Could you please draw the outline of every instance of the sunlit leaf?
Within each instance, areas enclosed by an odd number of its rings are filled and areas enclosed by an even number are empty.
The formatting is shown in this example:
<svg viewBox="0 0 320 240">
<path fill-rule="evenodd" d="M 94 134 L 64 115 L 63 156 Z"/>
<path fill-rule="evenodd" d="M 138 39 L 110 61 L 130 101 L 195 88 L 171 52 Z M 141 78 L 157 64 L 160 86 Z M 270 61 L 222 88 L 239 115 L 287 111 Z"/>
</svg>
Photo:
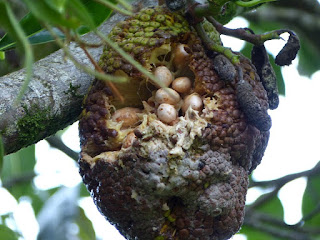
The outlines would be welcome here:
<svg viewBox="0 0 320 240">
<path fill-rule="evenodd" d="M 317 226 L 316 227 L 320 226 L 320 212 L 319 207 L 320 199 L 320 176 L 313 176 L 308 178 L 307 186 L 306 187 L 303 197 L 302 205 L 302 209 L 303 217 L 305 217 L 309 215 L 310 214 L 315 213 L 310 219 L 306 219 L 305 225 Z M 318 208 L 317 212 L 313 212 L 316 211 L 316 207 Z"/>
<path fill-rule="evenodd" d="M 5 52 L 4 51 L 0 51 L 0 60 L 5 60 Z"/>
<path fill-rule="evenodd" d="M 7 240 L 18 240 L 19 235 L 13 231 L 9 228 L 3 225 L 0 225 L 0 239 Z"/>
<path fill-rule="evenodd" d="M 78 208 L 78 216 L 76 219 L 76 223 L 79 227 L 79 231 L 78 235 L 79 239 L 84 240 L 91 240 L 96 238 L 94 229 L 92 223 L 87 217 L 85 214 L 83 209 L 79 207 Z"/>
<path fill-rule="evenodd" d="M 50 6 L 53 9 L 57 11 L 58 12 L 63 13 L 65 12 L 66 2 L 69 0 L 45 0 L 45 1 L 49 7 Z"/>
<path fill-rule="evenodd" d="M 91 17 L 94 22 L 95 27 L 99 26 L 100 24 L 106 20 L 111 16 L 112 11 L 111 9 L 96 2 L 91 0 L 82 0 L 83 4 L 86 8 Z M 81 25 L 77 31 L 81 35 L 86 33 L 90 30 L 87 28 L 82 26 Z M 110 1 L 113 2 L 115 1 Z"/>
<path fill-rule="evenodd" d="M 42 1 L 24 0 L 24 1 L 31 12 L 34 16 L 42 21 L 43 21 L 50 24 L 62 26 L 67 27 L 72 29 L 76 29 L 79 26 L 77 20 L 76 20 L 72 18 L 66 19 L 64 15 L 65 14 L 59 13 L 61 12 L 56 11 L 49 6 L 46 1 Z"/>
<path fill-rule="evenodd" d="M 96 27 L 95 26 L 94 22 L 86 7 L 78 0 L 69 0 L 67 3 L 68 11 L 78 18 L 81 23 L 81 25 L 88 27 L 91 31 L 92 30 Z"/>
</svg>

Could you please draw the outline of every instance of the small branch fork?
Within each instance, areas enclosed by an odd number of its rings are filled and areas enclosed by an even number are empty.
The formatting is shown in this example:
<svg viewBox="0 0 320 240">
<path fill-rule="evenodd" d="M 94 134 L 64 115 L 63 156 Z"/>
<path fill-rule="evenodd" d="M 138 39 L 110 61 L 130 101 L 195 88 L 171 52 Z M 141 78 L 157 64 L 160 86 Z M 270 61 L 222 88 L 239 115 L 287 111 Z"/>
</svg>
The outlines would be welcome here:
<svg viewBox="0 0 320 240">
<path fill-rule="evenodd" d="M 282 186 L 291 181 L 302 177 L 309 177 L 313 176 L 318 175 L 320 174 L 320 162 L 318 162 L 312 169 L 301 172 L 288 175 L 284 176 L 284 177 L 273 180 L 267 181 L 263 181 L 259 182 L 251 181 L 249 188 L 252 187 L 262 187 L 266 188 L 273 187 L 277 187 Z"/>
<path fill-rule="evenodd" d="M 284 33 L 295 34 L 290 30 L 285 29 L 277 30 L 276 30 L 259 35 L 253 34 L 251 30 L 247 28 L 245 28 L 231 29 L 227 28 L 221 24 L 212 17 L 210 16 L 209 16 L 205 18 L 216 28 L 216 29 L 219 33 L 230 36 L 238 38 L 242 40 L 244 40 L 251 43 L 255 45 L 261 45 L 265 42 L 269 40 L 280 39 L 280 35 Z"/>
<path fill-rule="evenodd" d="M 288 175 L 274 180 L 257 182 L 251 181 L 249 187 L 261 187 L 266 188 L 275 187 L 272 191 L 264 195 L 257 200 L 246 208 L 246 216 L 244 222 L 245 225 L 270 234 L 274 236 L 292 240 L 311 239 L 310 235 L 320 235 L 320 229 L 308 226 L 304 226 L 304 222 L 309 220 L 320 213 L 320 203 L 318 203 L 310 213 L 306 215 L 297 223 L 293 225 L 286 224 L 283 220 L 275 217 L 268 214 L 257 211 L 256 209 L 269 201 L 278 194 L 279 190 L 286 184 L 289 182 L 302 177 L 311 177 L 320 174 L 320 161 L 316 166 L 309 170 L 293 174 Z"/>
<path fill-rule="evenodd" d="M 223 0 L 212 1 L 208 0 L 208 4 L 201 4 L 197 3 L 192 0 L 189 0 L 189 7 L 187 7 L 187 15 L 190 16 L 190 19 L 200 37 L 203 41 L 207 48 L 211 50 L 224 55 L 235 65 L 239 65 L 239 57 L 232 53 L 231 49 L 227 49 L 222 46 L 217 44 L 210 39 L 206 34 L 201 24 L 203 18 L 206 18 L 216 29 L 220 34 L 231 36 L 239 39 L 244 40 L 257 46 L 262 45 L 268 40 L 281 39 L 280 35 L 287 32 L 291 36 L 295 36 L 295 34 L 292 30 L 283 29 L 271 31 L 263 34 L 258 35 L 253 33 L 253 31 L 247 28 L 230 29 L 224 26 L 216 20 L 213 16 L 219 15 L 222 10 L 223 6 L 229 1 Z M 237 5 L 244 7 L 252 7 L 258 5 L 262 3 L 274 1 L 272 0 L 253 0 L 244 2 L 243 1 L 230 1 L 232 2 Z"/>
<path fill-rule="evenodd" d="M 248 212 L 246 210 L 246 216 L 244 221 L 244 225 L 256 229 L 260 231 L 265 232 L 276 237 L 280 237 L 286 239 L 294 240 L 298 240 L 305 239 L 303 240 L 313 239 L 309 236 L 316 235 L 320 235 L 320 229 L 316 227 L 303 226 L 303 222 L 300 222 L 294 225 L 290 225 L 285 223 L 282 219 L 277 218 L 268 214 L 256 211 Z M 317 215 L 319 212 L 317 210 Z M 319 206 L 316 208 L 319 209 Z"/>
</svg>

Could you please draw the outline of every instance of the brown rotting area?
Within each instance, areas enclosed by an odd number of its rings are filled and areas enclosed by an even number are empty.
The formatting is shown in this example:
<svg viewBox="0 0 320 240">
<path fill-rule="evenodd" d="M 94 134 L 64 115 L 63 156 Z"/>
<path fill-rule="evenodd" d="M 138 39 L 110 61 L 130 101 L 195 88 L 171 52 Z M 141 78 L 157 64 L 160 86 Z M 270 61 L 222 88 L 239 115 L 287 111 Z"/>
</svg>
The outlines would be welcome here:
<svg viewBox="0 0 320 240">
<path fill-rule="evenodd" d="M 260 131 L 248 121 L 237 100 L 236 84 L 240 80 L 236 77 L 228 82 L 221 79 L 215 70 L 213 60 L 207 56 L 205 51 L 195 33 L 191 32 L 181 16 L 159 9 L 149 9 L 128 20 L 118 24 L 109 37 L 116 42 L 153 74 L 160 67 L 166 67 L 174 77 L 166 84 L 170 91 L 159 91 L 160 85 L 152 82 L 127 63 L 113 50 L 106 48 L 100 60 L 101 67 L 108 73 L 129 76 L 129 82 L 125 84 L 115 84 L 125 99 L 125 104 L 118 102 L 104 82 L 96 80 L 86 98 L 80 125 L 81 148 L 80 173 L 101 213 L 128 239 L 170 239 L 174 240 L 191 239 L 211 240 L 228 239 L 238 231 L 243 221 L 245 198 L 248 185 L 248 175 L 260 162 L 267 144 L 269 132 Z M 241 66 L 245 79 L 251 86 L 263 109 L 268 107 L 266 94 L 252 65 L 249 60 L 241 56 Z M 182 91 L 171 82 L 181 77 L 187 77 L 191 82 L 191 86 Z M 177 54 L 178 49 L 185 51 L 182 55 Z M 187 99 L 192 95 L 197 96 L 192 100 Z M 182 59 L 183 64 L 179 64 L 178 57 Z M 166 95 L 173 90 L 174 94 Z M 145 35 L 139 40 L 141 34 Z"/>
</svg>

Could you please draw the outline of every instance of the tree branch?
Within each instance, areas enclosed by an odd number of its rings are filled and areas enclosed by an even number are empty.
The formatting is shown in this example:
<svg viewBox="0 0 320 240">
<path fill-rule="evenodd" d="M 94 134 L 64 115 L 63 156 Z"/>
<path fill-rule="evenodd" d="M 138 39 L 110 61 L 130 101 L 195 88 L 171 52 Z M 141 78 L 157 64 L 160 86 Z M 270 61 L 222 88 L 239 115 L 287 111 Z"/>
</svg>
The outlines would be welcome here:
<svg viewBox="0 0 320 240">
<path fill-rule="evenodd" d="M 249 187 L 275 187 L 282 186 L 287 183 L 298 178 L 303 177 L 309 177 L 315 175 L 320 174 L 320 162 L 318 162 L 312 169 L 297 173 L 291 174 L 285 176 L 274 180 L 266 181 L 254 182 L 256 181 L 251 181 Z"/>
<path fill-rule="evenodd" d="M 79 153 L 74 151 L 64 144 L 60 137 L 54 136 L 52 136 L 46 139 L 46 140 L 50 145 L 50 146 L 58 149 L 74 160 L 77 161 L 78 161 L 79 155 Z"/>
<path fill-rule="evenodd" d="M 303 231 L 297 231 L 292 228 L 288 229 L 290 225 L 287 225 L 281 221 L 277 219 L 272 218 L 272 219 L 264 214 L 256 213 L 252 214 L 246 216 L 243 224 L 263 232 L 267 233 L 276 237 L 293 240 L 300 240 L 302 239 L 307 240 L 311 239 L 308 234 Z M 269 224 L 266 223 L 267 221 Z"/>
<path fill-rule="evenodd" d="M 295 0 L 292 4 L 283 6 L 282 4 L 276 4 L 265 6 L 257 11 L 244 14 L 244 17 L 253 22 L 260 24 L 264 24 L 270 22 L 280 23 L 284 27 L 295 31 L 306 41 L 302 44 L 308 44 L 313 50 L 314 54 L 320 53 L 320 49 L 318 41 L 320 37 L 320 4 L 315 0 L 311 1 L 309 0 L 299 1 L 302 3 L 299 3 Z M 300 9 L 298 6 L 305 4 L 309 4 Z M 283 1 L 279 1 L 279 3 Z"/>
<path fill-rule="evenodd" d="M 32 180 L 37 176 L 34 172 L 35 171 L 29 171 L 31 172 L 26 172 L 18 176 L 12 177 L 3 182 L 2 185 L 3 188 L 9 189 L 14 186 L 18 184 L 28 182 Z"/>
<path fill-rule="evenodd" d="M 19 91 L 24 81 L 25 73 L 24 69 L 14 72 L 0 78 L 0 135 L 2 135 L 5 149 L 5 154 L 9 154 L 34 143 L 53 134 L 57 131 L 71 124 L 76 121 L 81 111 L 82 100 L 90 86 L 93 78 L 79 69 L 75 67 L 71 61 L 64 58 L 63 50 L 59 50 L 34 64 L 33 69 L 33 77 L 23 98 L 18 106 L 13 105 Z M 93 67 L 81 48 L 71 42 L 69 49 L 77 60 L 82 64 Z M 101 33 L 108 34 L 114 25 L 126 17 L 119 14 L 115 14 L 106 22 L 100 28 Z M 97 61 L 103 48 L 93 48 L 88 50 L 91 56 Z M 93 34 L 89 33 L 83 37 L 84 41 L 92 43 L 98 43 L 99 39 Z M 140 6 L 150 6 L 156 4 L 153 0 L 139 0 L 133 5 Z"/>
</svg>

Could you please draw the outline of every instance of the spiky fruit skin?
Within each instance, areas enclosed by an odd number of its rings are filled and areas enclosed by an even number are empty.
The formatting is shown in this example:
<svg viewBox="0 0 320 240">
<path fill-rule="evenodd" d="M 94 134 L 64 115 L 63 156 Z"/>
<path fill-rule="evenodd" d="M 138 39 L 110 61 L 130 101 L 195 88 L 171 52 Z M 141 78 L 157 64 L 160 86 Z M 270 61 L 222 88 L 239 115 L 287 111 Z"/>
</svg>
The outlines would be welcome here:
<svg viewBox="0 0 320 240">
<path fill-rule="evenodd" d="M 100 60 L 100 65 L 106 72 L 117 75 L 127 75 L 130 79 L 129 83 L 116 85 L 126 99 L 125 103 L 118 102 L 105 83 L 97 80 L 93 85 L 85 101 L 82 117 L 79 124 L 81 144 L 80 173 L 100 212 L 128 239 L 139 239 L 143 240 L 156 239 L 190 239 L 213 240 L 228 239 L 239 230 L 244 218 L 245 197 L 248 186 L 248 175 L 260 162 L 267 144 L 270 131 L 261 131 L 248 122 L 237 101 L 236 85 L 238 81 L 237 77 L 227 82 L 221 80 L 215 70 L 213 60 L 208 57 L 200 39 L 195 34 L 181 15 L 172 13 L 162 8 L 144 9 L 134 17 L 120 23 L 111 33 L 110 37 L 145 67 L 151 71 L 154 67 L 165 65 L 178 77 L 185 73 L 172 65 L 171 51 L 179 44 L 186 44 L 190 50 L 189 76 L 194 77 L 193 91 L 202 97 L 204 106 L 201 112 L 190 110 L 171 126 L 159 121 L 153 113 L 145 110 L 141 117 L 141 121 L 131 128 L 124 130 L 110 120 L 115 108 L 121 108 L 126 106 L 142 108 L 141 99 L 146 101 L 152 94 L 146 78 L 113 50 L 106 48 Z M 262 109 L 268 109 L 268 101 L 266 93 L 252 64 L 248 59 L 241 57 L 241 66 L 245 79 L 252 87 L 253 92 L 258 99 Z M 130 144 L 123 144 L 129 132 L 135 136 Z"/>
</svg>

